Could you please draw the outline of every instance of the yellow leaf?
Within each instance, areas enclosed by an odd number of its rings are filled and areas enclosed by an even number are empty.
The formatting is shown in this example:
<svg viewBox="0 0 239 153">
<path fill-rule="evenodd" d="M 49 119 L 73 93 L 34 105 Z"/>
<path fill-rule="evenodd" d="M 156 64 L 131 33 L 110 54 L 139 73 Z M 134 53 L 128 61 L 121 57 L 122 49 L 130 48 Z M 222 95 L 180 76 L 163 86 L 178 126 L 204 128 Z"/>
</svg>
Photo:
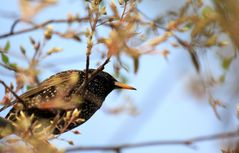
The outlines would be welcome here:
<svg viewBox="0 0 239 153">
<path fill-rule="evenodd" d="M 119 4 L 122 5 L 123 5 L 124 0 L 118 0 Z"/>
<path fill-rule="evenodd" d="M 57 53 L 63 50 L 62 48 L 55 47 L 53 48 L 49 50 L 48 50 L 47 54 L 50 55 L 54 53 Z"/>
<path fill-rule="evenodd" d="M 208 24 L 209 20 L 205 19 L 198 19 L 200 20 L 196 21 L 195 26 L 193 28 L 191 33 L 191 37 L 195 37 L 202 32 L 207 24 Z"/>
<path fill-rule="evenodd" d="M 111 10 L 112 10 L 115 17 L 119 18 L 119 13 L 115 4 L 114 0 L 112 0 L 110 4 Z"/>
<path fill-rule="evenodd" d="M 21 18 L 25 19 L 26 20 L 30 20 L 38 13 L 42 10 L 51 5 L 57 4 L 55 3 L 59 0 L 49 0 L 46 2 L 42 2 L 40 1 L 36 3 L 36 2 L 34 3 L 33 1 L 25 0 L 20 0 L 20 4 Z"/>
<path fill-rule="evenodd" d="M 163 42 L 167 40 L 170 35 L 171 37 L 171 32 L 167 32 L 162 36 L 160 36 L 153 39 L 149 41 L 149 45 L 152 46 L 156 46 Z"/>
<path fill-rule="evenodd" d="M 216 45 L 217 41 L 217 35 L 213 35 L 210 37 L 209 38 L 206 43 L 205 45 L 208 47 L 210 47 L 214 45 Z"/>
</svg>

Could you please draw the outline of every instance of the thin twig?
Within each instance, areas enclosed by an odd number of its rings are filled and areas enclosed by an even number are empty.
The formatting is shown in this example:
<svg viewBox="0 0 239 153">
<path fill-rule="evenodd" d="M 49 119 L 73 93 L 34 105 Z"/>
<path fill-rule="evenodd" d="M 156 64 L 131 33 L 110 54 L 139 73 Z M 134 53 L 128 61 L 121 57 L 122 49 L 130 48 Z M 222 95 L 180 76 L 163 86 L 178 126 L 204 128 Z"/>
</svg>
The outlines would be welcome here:
<svg viewBox="0 0 239 153">
<path fill-rule="evenodd" d="M 80 146 L 72 148 L 68 148 L 65 152 L 84 151 L 115 151 L 116 153 L 124 149 L 136 148 L 143 147 L 157 146 L 168 145 L 184 145 L 188 146 L 193 144 L 195 143 L 207 141 L 217 140 L 221 139 L 238 138 L 238 130 L 237 130 L 235 131 L 234 131 L 223 133 L 216 134 L 204 136 L 201 136 L 189 139 L 183 140 L 169 140 L 146 142 L 131 144 L 126 144 L 115 146 L 88 146 L 90 147 L 84 146 Z"/>
<path fill-rule="evenodd" d="M 137 10 L 142 16 L 151 21 L 159 28 L 165 31 L 169 31 L 169 29 L 162 26 L 161 26 L 154 21 L 153 19 L 148 16 L 142 11 L 140 9 L 136 8 Z"/>
<path fill-rule="evenodd" d="M 114 18 L 111 18 L 107 19 L 103 21 L 96 25 L 96 27 L 106 24 L 107 22 L 111 22 L 115 20 Z"/>
<path fill-rule="evenodd" d="M 0 108 L 0 112 L 4 111 L 6 109 L 10 106 L 14 104 L 13 102 L 11 105 L 4 105 L 4 106 Z"/>
<path fill-rule="evenodd" d="M 173 36 L 181 46 L 182 46 L 188 51 L 194 66 L 195 66 L 195 67 L 198 73 L 200 70 L 200 65 L 198 57 L 196 52 L 194 48 L 192 47 L 194 46 L 192 46 L 178 37 L 177 35 L 173 34 Z"/>
<path fill-rule="evenodd" d="M 167 31 L 171 32 L 173 37 L 177 40 L 177 42 L 185 48 L 189 53 L 191 57 L 191 59 L 198 73 L 200 70 L 200 65 L 199 60 L 194 48 L 190 45 L 180 38 L 174 33 L 173 32 L 172 30 L 161 26 L 158 24 L 152 19 L 145 14 L 141 10 L 137 9 L 137 11 L 147 19 L 153 22 L 155 26 L 156 26 L 161 29 L 167 32 Z"/>
<path fill-rule="evenodd" d="M 53 19 L 46 21 L 40 24 L 33 25 L 33 27 L 22 29 L 23 30 L 14 31 L 14 26 L 15 28 L 14 24 L 16 24 L 15 21 L 11 27 L 10 31 L 11 32 L 7 33 L 0 35 L 0 39 L 2 39 L 8 37 L 17 35 L 33 31 L 38 29 L 43 28 L 48 25 L 52 23 L 67 23 L 70 21 L 67 19 Z M 70 22 L 80 22 L 88 20 L 88 17 L 84 17 L 82 18 L 76 18 L 72 21 Z"/>
<path fill-rule="evenodd" d="M 127 6 L 127 1 L 124 2 L 124 7 L 120 20 L 123 20 L 126 10 Z"/>
<path fill-rule="evenodd" d="M 88 79 L 88 75 L 90 62 L 90 58 L 92 47 L 92 43 L 90 43 L 92 41 L 94 33 L 95 33 L 96 28 L 98 20 L 100 15 L 99 11 L 97 11 L 95 15 L 96 15 L 94 19 L 93 25 L 91 24 L 90 23 L 91 27 L 91 33 L 89 37 L 90 37 L 89 40 L 89 45 L 88 43 L 86 54 L 86 65 L 85 74 L 85 78 L 84 80 L 83 84 L 85 84 L 83 88 L 81 89 L 82 91 L 82 95 L 84 96 L 86 88 L 88 82 L 89 82 Z M 87 82 L 87 83 L 84 83 L 85 82 Z"/>
<path fill-rule="evenodd" d="M 0 82 L 6 89 L 10 91 L 17 100 L 19 103 L 20 101 L 21 105 L 22 103 L 25 108 L 25 102 L 14 92 L 11 88 L 6 85 L 4 81 L 0 80 Z"/>
<path fill-rule="evenodd" d="M 15 72 L 19 72 L 19 69 L 18 69 L 14 67 L 12 67 L 8 65 L 6 65 L 2 63 L 0 63 L 0 67 L 1 66 L 7 69 Z"/>
<path fill-rule="evenodd" d="M 88 74 L 89 70 L 90 58 L 90 54 L 87 54 L 86 57 L 86 65 L 85 74 L 85 78 L 84 82 L 88 82 Z M 83 96 L 85 92 L 85 88 L 81 89 L 83 90 Z M 87 84 L 86 85 L 87 87 Z"/>
<path fill-rule="evenodd" d="M 11 33 L 13 33 L 15 28 L 18 23 L 22 21 L 22 19 L 18 19 L 14 21 L 11 27 L 10 32 Z"/>
<path fill-rule="evenodd" d="M 86 88 L 87 84 L 100 72 L 104 70 L 105 65 L 110 61 L 110 57 L 106 57 L 108 58 L 103 62 L 105 63 L 103 63 L 93 72 L 91 74 L 87 80 L 88 81 L 84 81 L 81 85 L 79 89 L 79 91 L 81 91 Z"/>
<path fill-rule="evenodd" d="M 104 70 L 104 66 L 109 62 L 111 57 L 107 57 L 107 58 L 102 65 L 99 66 L 90 76 L 88 80 L 89 81 L 90 81 L 100 72 Z"/>
</svg>

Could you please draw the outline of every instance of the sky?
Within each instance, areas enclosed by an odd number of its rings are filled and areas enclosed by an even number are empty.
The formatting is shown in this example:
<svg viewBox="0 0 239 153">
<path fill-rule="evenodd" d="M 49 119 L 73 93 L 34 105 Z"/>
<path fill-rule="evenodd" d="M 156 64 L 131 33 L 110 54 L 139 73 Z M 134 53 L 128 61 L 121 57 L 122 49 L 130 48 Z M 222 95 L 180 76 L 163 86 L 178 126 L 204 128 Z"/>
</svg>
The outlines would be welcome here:
<svg viewBox="0 0 239 153">
<path fill-rule="evenodd" d="M 171 48 L 167 44 L 160 46 L 163 48 L 169 48 L 172 50 L 167 60 L 159 55 L 146 55 L 140 58 L 140 64 L 138 74 L 128 73 L 125 72 L 129 79 L 129 84 L 137 88 L 137 91 L 124 91 L 120 92 L 114 91 L 107 97 L 101 109 L 87 122 L 76 129 L 82 133 L 79 135 L 75 135 L 70 132 L 63 134 L 61 138 L 73 141 L 75 145 L 71 146 L 67 143 L 59 140 L 54 140 L 51 142 L 60 148 L 65 148 L 81 145 L 85 146 L 99 145 L 103 146 L 162 140 L 177 140 L 213 134 L 231 129 L 231 127 L 225 128 L 225 122 L 218 120 L 205 98 L 200 99 L 193 97 L 188 88 L 192 79 L 197 79 L 198 75 L 192 64 L 189 56 L 185 50 L 181 48 Z M 53 63 L 58 66 L 50 69 L 43 65 L 43 69 L 40 76 L 40 81 L 57 72 L 70 69 L 84 69 L 85 56 L 84 55 L 85 45 L 79 45 L 70 40 L 65 42 L 55 36 L 51 43 L 47 44 L 46 48 L 50 48 L 56 44 L 60 47 L 64 48 L 64 52 L 58 55 L 51 57 L 45 61 Z M 146 153 L 150 152 L 185 153 L 191 153 L 220 152 L 220 141 L 208 141 L 193 145 L 193 147 L 183 146 L 158 146 L 124 150 L 123 153 Z M 39 23 L 47 19 L 54 18 L 64 18 L 68 12 L 80 12 L 80 14 L 84 14 L 83 10 L 79 10 L 80 5 L 73 0 L 71 1 L 62 0 L 56 7 L 48 8 L 39 14 L 35 19 Z M 159 13 L 164 13 L 167 9 L 174 8 L 178 8 L 183 1 L 176 2 L 172 0 L 166 1 L 161 0 L 159 1 L 149 0 L 144 2 L 138 7 L 148 15 L 153 17 Z M 7 40 L 10 40 L 12 54 L 16 55 L 19 44 L 29 47 L 28 37 L 32 36 L 39 41 L 43 38 L 39 31 L 0 40 L 0 46 L 4 46 Z M 139 115 L 130 115 L 125 113 L 116 115 L 108 114 L 107 110 L 118 106 L 125 103 L 129 99 L 136 105 L 139 112 Z M 3 1 L 0 7 L 0 12 L 13 12 L 19 15 L 18 1 L 15 0 Z M 0 16 L 1 26 L 0 35 L 9 31 L 9 26 L 13 23 L 12 19 L 7 19 Z M 13 78 L 11 73 L 4 74 L 7 72 L 0 68 L 0 79 L 9 83 Z M 105 71 L 111 72 L 113 66 L 108 64 Z M 3 88 L 0 86 L 0 98 L 3 94 Z M 18 30 L 26 25 L 19 25 Z M 96 59 L 97 53 L 91 58 Z M 17 58 L 12 60 L 20 61 Z M 5 112 L 0 115 L 4 116 Z"/>
</svg>

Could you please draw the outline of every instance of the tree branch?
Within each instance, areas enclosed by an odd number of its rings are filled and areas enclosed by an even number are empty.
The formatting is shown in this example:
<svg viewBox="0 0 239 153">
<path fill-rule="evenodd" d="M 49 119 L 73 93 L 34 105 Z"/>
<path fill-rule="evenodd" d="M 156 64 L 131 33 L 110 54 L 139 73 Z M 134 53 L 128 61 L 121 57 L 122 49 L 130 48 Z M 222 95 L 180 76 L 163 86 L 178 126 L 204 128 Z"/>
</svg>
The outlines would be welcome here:
<svg viewBox="0 0 239 153">
<path fill-rule="evenodd" d="M 85 77 L 83 84 L 81 86 L 83 87 L 79 89 L 83 90 L 82 91 L 82 95 L 84 96 L 86 89 L 86 87 L 89 81 L 88 82 L 89 78 L 89 72 L 88 74 L 89 70 L 90 62 L 90 57 L 92 50 L 93 45 L 92 40 L 93 40 L 93 36 L 95 32 L 98 20 L 100 16 L 99 11 L 95 12 L 95 17 L 93 22 L 93 26 L 89 20 L 91 27 L 91 33 L 88 39 L 87 49 L 86 54 L 86 62 Z"/>
<path fill-rule="evenodd" d="M 147 19 L 153 22 L 155 26 L 162 30 L 171 32 L 173 37 L 175 38 L 178 43 L 186 49 L 189 53 L 192 61 L 198 73 L 200 70 L 200 65 L 198 57 L 194 48 L 189 44 L 177 36 L 171 29 L 161 26 L 152 19 L 145 14 L 144 12 L 139 9 L 137 9 L 140 14 Z"/>
<path fill-rule="evenodd" d="M 79 91 L 83 91 L 83 89 L 85 89 L 87 85 L 99 72 L 103 71 L 103 70 L 105 66 L 110 60 L 111 57 L 107 57 L 107 59 L 103 62 L 105 63 L 103 63 L 89 76 L 87 80 L 84 80 L 84 81 L 81 85 L 79 89 Z"/>
<path fill-rule="evenodd" d="M 23 104 L 24 107 L 26 107 L 26 105 L 24 101 L 14 92 L 11 88 L 6 85 L 4 81 L 0 80 L 0 84 L 2 84 L 5 88 L 6 89 L 10 91 L 17 100 L 19 102 L 22 104 Z M 0 112 L 6 108 L 9 106 L 7 106 L 0 109 L 2 110 Z M 11 103 L 14 104 L 14 103 L 15 102 Z"/>
<path fill-rule="evenodd" d="M 6 69 L 16 72 L 19 72 L 20 71 L 19 68 L 12 67 L 8 65 L 6 65 L 2 63 L 0 63 L 0 67 L 1 66 Z"/>
<path fill-rule="evenodd" d="M 2 39 L 8 37 L 17 35 L 33 31 L 38 29 L 43 28 L 48 25 L 52 23 L 61 23 L 76 22 L 80 22 L 88 20 L 88 17 L 84 17 L 82 18 L 76 18 L 72 20 L 69 21 L 69 19 L 52 19 L 44 22 L 40 24 L 37 24 L 33 25 L 33 23 L 27 22 L 28 23 L 34 26 L 31 26 L 33 27 L 22 29 L 23 30 L 14 31 L 14 28 L 17 26 L 15 25 L 21 21 L 25 21 L 20 19 L 19 19 L 15 21 L 14 22 L 12 25 L 9 33 L 7 33 L 0 35 L 0 39 Z"/>
<path fill-rule="evenodd" d="M 124 4 L 124 8 L 122 13 L 121 16 L 120 20 L 123 20 L 126 10 L 127 6 L 127 1 L 125 1 Z"/>
<path fill-rule="evenodd" d="M 192 46 L 178 37 L 177 35 L 173 34 L 173 36 L 181 46 L 182 46 L 186 49 L 188 50 L 190 56 L 194 66 L 195 66 L 195 67 L 198 73 L 200 70 L 200 65 L 198 57 L 194 48 L 192 47 L 194 46 Z"/>
<path fill-rule="evenodd" d="M 16 26 L 16 25 L 22 21 L 22 19 L 18 19 L 14 21 L 11 27 L 10 32 L 11 33 L 13 33 Z"/>
<path fill-rule="evenodd" d="M 126 144 L 115 146 L 88 146 L 90 147 L 84 146 L 80 146 L 66 149 L 65 152 L 85 151 L 114 151 L 117 153 L 124 149 L 136 148 L 143 147 L 157 146 L 168 145 L 184 145 L 188 146 L 199 142 L 217 140 L 221 139 L 238 138 L 238 130 L 237 130 L 235 131 L 234 131 L 223 133 L 216 134 L 204 136 L 201 136 L 183 140 L 166 140 L 158 141 L 146 142 L 131 144 Z"/>
</svg>

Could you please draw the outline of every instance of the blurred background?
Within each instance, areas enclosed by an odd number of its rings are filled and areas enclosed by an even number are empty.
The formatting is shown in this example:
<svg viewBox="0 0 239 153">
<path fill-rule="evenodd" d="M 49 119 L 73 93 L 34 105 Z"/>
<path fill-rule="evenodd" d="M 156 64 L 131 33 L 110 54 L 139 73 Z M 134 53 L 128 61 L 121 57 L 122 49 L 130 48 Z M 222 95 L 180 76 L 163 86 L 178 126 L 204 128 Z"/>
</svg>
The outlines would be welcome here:
<svg viewBox="0 0 239 153">
<path fill-rule="evenodd" d="M 79 136 L 70 132 L 63 134 L 57 139 L 50 141 L 59 148 L 67 148 L 78 146 L 104 146 L 125 144 L 163 140 L 184 140 L 200 136 L 204 136 L 228 131 L 235 130 L 237 126 L 237 121 L 236 106 L 238 95 L 238 61 L 236 56 L 226 71 L 221 65 L 224 58 L 234 56 L 234 46 L 230 43 L 226 46 L 222 48 L 212 47 L 213 48 L 201 49 L 198 53 L 198 57 L 200 65 L 200 73 L 196 70 L 189 53 L 185 48 L 172 46 L 176 41 L 170 38 L 166 42 L 157 46 L 157 50 L 163 51 L 168 50 L 169 54 L 166 58 L 160 54 L 148 54 L 140 56 L 137 74 L 133 72 L 133 62 L 131 58 L 126 55 L 120 55 L 128 70 L 122 69 L 117 79 L 125 81 L 138 89 L 135 91 L 114 91 L 107 97 L 101 109 L 88 121 L 76 129 L 80 132 Z M 86 13 L 85 7 L 87 2 L 74 0 L 60 0 L 40 10 L 34 17 L 27 16 L 21 0 L 9 0 L 7 1 L 1 1 L 0 10 L 0 35 L 8 33 L 14 21 L 20 17 L 33 18 L 35 23 L 40 23 L 52 19 L 63 19 L 72 14 L 82 16 Z M 83 38 L 80 43 L 78 41 L 68 40 L 54 35 L 48 43 L 44 46 L 44 50 L 48 50 L 55 46 L 63 49 L 61 52 L 48 57 L 39 63 L 38 67 L 40 71 L 38 76 L 41 81 L 58 72 L 71 69 L 79 69 L 81 70 L 85 68 L 85 53 L 87 40 Z M 190 153 L 221 152 L 221 150 L 228 141 L 215 140 L 196 143 L 191 146 L 179 145 L 172 145 L 145 147 L 123 150 L 124 153 L 149 153 L 147 152 Z M 9 52 L 11 62 L 15 62 L 26 68 L 28 64 L 19 50 L 19 46 L 24 46 L 29 56 L 34 54 L 33 48 L 29 39 L 30 36 L 37 41 L 42 41 L 44 37 L 43 30 L 38 30 L 6 38 L 0 40 L 0 46 L 4 46 L 9 41 L 11 45 Z M 148 17 L 152 19 L 165 14 L 171 11 L 180 10 L 187 1 L 181 0 L 144 0 L 136 6 Z M 103 61 L 100 57 L 103 47 L 99 45 L 93 48 L 90 67 L 94 68 Z M 15 78 L 14 73 L 0 66 L 0 80 L 4 80 L 7 84 L 11 83 L 15 84 Z M 213 104 L 209 102 L 210 96 L 222 102 L 224 107 L 219 106 L 213 109 Z M 115 75 L 114 67 L 114 59 L 106 67 L 105 71 Z M 70 28 L 63 23 L 53 25 L 54 30 L 60 30 Z M 76 25 L 72 24 L 71 29 L 78 28 L 83 31 L 87 29 L 87 24 Z M 178 36 L 186 41 L 190 41 L 190 34 L 186 33 L 179 33 Z M 109 30 L 102 28 L 98 30 L 100 36 L 109 36 Z M 19 23 L 15 28 L 16 31 L 30 26 L 24 23 Z M 133 45 L 137 45 L 141 43 L 138 39 L 134 38 L 129 42 Z M 4 88 L 0 85 L 0 100 L 4 95 Z M 204 5 L 213 6 L 213 2 L 209 1 L 203 1 Z M 74 146 L 70 145 L 65 141 L 58 139 L 64 139 L 73 141 Z M 223 34 L 220 38 L 229 42 L 229 37 Z M 114 1 L 121 12 L 123 10 L 122 6 L 118 5 L 118 1 Z M 221 83 L 215 83 L 223 76 L 225 80 Z M 26 91 L 26 87 L 17 92 L 20 94 Z M 104 5 L 109 5 L 110 1 L 105 0 Z M 7 110 L 1 113 L 1 116 L 5 116 Z M 35 1 L 32 10 L 38 4 Z M 159 31 L 158 36 L 164 32 Z M 205 84 L 211 84 L 205 88 Z M 149 31 L 149 38 L 152 37 Z M 142 32 L 138 29 L 138 33 Z"/>
</svg>

